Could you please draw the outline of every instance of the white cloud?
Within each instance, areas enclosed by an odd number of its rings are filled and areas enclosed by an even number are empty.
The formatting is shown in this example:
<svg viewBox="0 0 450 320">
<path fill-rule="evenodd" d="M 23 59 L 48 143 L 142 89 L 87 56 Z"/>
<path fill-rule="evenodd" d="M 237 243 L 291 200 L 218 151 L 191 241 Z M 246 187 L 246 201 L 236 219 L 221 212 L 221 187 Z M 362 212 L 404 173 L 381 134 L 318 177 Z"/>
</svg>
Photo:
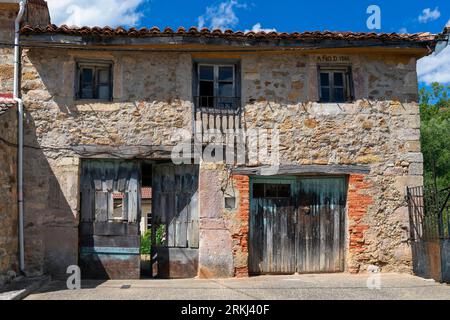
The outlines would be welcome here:
<svg viewBox="0 0 450 320">
<path fill-rule="evenodd" d="M 198 17 L 198 27 L 200 28 L 207 27 L 211 29 L 219 29 L 223 30 L 233 28 L 239 23 L 239 19 L 235 13 L 235 9 L 245 8 L 248 6 L 244 3 L 240 3 L 236 0 L 230 0 L 219 3 L 218 5 L 207 7 L 206 11 L 204 15 Z"/>
<path fill-rule="evenodd" d="M 450 83 L 450 45 L 442 51 L 437 55 L 434 53 L 431 55 L 423 58 L 418 61 L 417 66 L 419 81 L 428 84 L 435 82 L 446 83 L 444 84 Z"/>
<path fill-rule="evenodd" d="M 437 6 L 434 10 L 432 10 L 429 8 L 424 9 L 422 12 L 422 13 L 418 18 L 419 22 L 424 23 L 428 23 L 426 22 L 437 20 L 441 15 L 440 11 L 439 10 Z"/>
<path fill-rule="evenodd" d="M 148 1 L 146 0 L 62 0 L 47 0 L 51 16 L 52 23 L 59 25 L 65 24 L 71 26 L 109 26 L 114 27 L 122 25 L 127 26 L 132 26 L 136 24 L 143 15 L 138 9 L 139 6 Z"/>
<path fill-rule="evenodd" d="M 399 29 L 398 33 L 405 34 L 403 33 L 408 33 L 408 32 L 407 28 L 403 27 Z"/>
<path fill-rule="evenodd" d="M 449 20 L 446 25 L 446 27 L 450 27 L 450 20 Z"/>
<path fill-rule="evenodd" d="M 253 31 L 254 32 L 260 32 L 262 31 L 267 33 L 272 32 L 276 32 L 276 29 L 272 28 L 262 28 L 261 23 L 256 23 L 252 28 L 251 30 L 245 30 L 245 32 Z"/>
</svg>

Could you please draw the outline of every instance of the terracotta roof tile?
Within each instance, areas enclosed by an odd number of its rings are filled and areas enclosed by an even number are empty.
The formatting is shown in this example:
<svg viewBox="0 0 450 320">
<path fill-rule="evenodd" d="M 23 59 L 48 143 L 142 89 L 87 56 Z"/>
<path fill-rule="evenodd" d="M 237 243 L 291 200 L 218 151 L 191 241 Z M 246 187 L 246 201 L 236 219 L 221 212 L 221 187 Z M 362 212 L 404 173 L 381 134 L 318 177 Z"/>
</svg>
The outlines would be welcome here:
<svg viewBox="0 0 450 320">
<path fill-rule="evenodd" d="M 152 188 L 150 187 L 142 187 L 141 190 L 141 198 L 144 199 L 152 199 Z M 113 193 L 113 199 L 123 199 L 124 195 L 125 194 L 121 193 L 117 192 L 118 193 Z"/>
<path fill-rule="evenodd" d="M 88 35 L 93 35 L 101 37 L 112 37 L 117 36 L 140 37 L 165 36 L 176 36 L 185 35 L 203 37 L 237 38 L 276 39 L 307 40 L 368 40 L 372 39 L 396 41 L 416 42 L 431 41 L 435 40 L 436 35 L 429 33 L 401 34 L 395 33 L 355 32 L 310 31 L 286 33 L 284 32 L 255 32 L 251 31 L 247 32 L 227 30 L 223 31 L 216 29 L 212 30 L 205 28 L 199 29 L 193 26 L 187 30 L 183 27 L 179 27 L 176 31 L 168 27 L 162 30 L 157 27 L 136 29 L 136 28 L 125 29 L 124 27 L 118 27 L 114 29 L 108 26 L 104 27 L 70 27 L 66 25 L 59 26 L 53 25 L 49 25 L 45 27 L 34 27 L 27 25 L 22 28 L 21 33 L 25 35 L 47 34 Z"/>
</svg>

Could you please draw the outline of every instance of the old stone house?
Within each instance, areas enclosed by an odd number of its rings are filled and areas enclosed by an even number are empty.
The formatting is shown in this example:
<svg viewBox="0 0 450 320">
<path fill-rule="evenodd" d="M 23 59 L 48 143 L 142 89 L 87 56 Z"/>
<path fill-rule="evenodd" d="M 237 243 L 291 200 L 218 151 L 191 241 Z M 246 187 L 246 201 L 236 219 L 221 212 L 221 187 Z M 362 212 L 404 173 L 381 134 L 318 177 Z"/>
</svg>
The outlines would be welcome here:
<svg viewBox="0 0 450 320">
<path fill-rule="evenodd" d="M 197 29 L 73 28 L 48 24 L 45 1 L 28 1 L 35 6 L 23 20 L 21 30 L 21 93 L 26 113 L 24 120 L 24 173 L 25 273 L 31 275 L 49 274 L 62 277 L 70 265 L 80 265 L 84 277 L 139 278 L 139 221 L 141 213 L 141 188 L 151 188 L 153 241 L 162 225 L 163 243 L 152 246 L 153 268 L 144 272 L 163 277 L 228 277 L 270 273 L 321 272 L 363 272 L 372 264 L 386 271 L 412 272 L 408 216 L 405 200 L 405 186 L 422 185 L 423 166 L 419 138 L 418 82 L 416 72 L 416 60 L 431 53 L 440 34 L 386 34 L 346 32 L 258 33 Z M 12 93 L 12 37 L 17 4 L 1 4 L 2 44 L 0 48 L 1 94 Z M 13 192 L 1 192 L 1 249 L 18 250 L 6 234 L 16 236 L 16 215 Z M 0 117 L 1 151 L 8 158 L 4 139 L 14 144 L 15 120 Z M 10 156 L 10 166 L 2 162 L 2 188 L 14 189 L 14 157 Z M 1 272 L 9 268 L 18 271 L 15 259 L 2 257 Z"/>
</svg>

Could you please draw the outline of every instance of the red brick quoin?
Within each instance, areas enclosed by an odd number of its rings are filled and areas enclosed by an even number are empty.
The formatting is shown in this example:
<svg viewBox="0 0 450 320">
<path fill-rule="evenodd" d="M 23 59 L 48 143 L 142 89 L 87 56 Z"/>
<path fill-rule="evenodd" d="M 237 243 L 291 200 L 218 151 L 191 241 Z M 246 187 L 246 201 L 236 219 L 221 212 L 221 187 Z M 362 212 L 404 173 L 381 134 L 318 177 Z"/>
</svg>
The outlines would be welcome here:
<svg viewBox="0 0 450 320">
<path fill-rule="evenodd" d="M 233 246 L 233 254 L 235 262 L 235 277 L 249 277 L 248 262 L 248 244 L 249 222 L 250 207 L 249 200 L 249 177 L 244 175 L 235 175 L 231 177 L 239 193 L 239 201 L 237 209 L 238 210 L 236 218 L 239 222 L 240 227 L 238 233 L 234 233 L 232 236 L 234 243 L 238 243 Z"/>
<path fill-rule="evenodd" d="M 369 225 L 363 222 L 363 218 L 367 212 L 369 205 L 373 204 L 373 199 L 367 191 L 371 188 L 371 184 L 364 179 L 365 175 L 350 175 L 349 180 L 348 195 L 347 199 L 348 211 L 349 245 L 349 272 L 354 273 L 358 273 L 361 265 L 367 260 L 365 253 L 367 249 L 364 234 L 367 229 L 369 229 Z M 240 223 L 239 232 L 232 235 L 234 242 L 238 244 L 233 246 L 233 255 L 236 261 L 238 255 L 244 256 L 248 258 L 248 244 L 249 222 L 250 207 L 249 200 L 249 177 L 244 175 L 234 175 L 232 179 L 239 193 L 239 197 L 238 210 L 236 218 Z M 247 259 L 245 259 L 246 263 L 235 263 L 235 277 L 248 277 L 249 273 Z"/>
<path fill-rule="evenodd" d="M 364 234 L 369 227 L 369 225 L 362 222 L 363 218 L 367 212 L 368 206 L 373 203 L 373 199 L 367 191 L 371 186 L 371 184 L 364 180 L 364 175 L 356 175 L 350 175 L 349 179 L 348 196 L 347 200 L 348 206 L 348 217 L 349 239 L 349 267 L 348 271 L 352 273 L 358 273 L 361 265 L 367 258 L 365 253 L 367 249 Z"/>
</svg>

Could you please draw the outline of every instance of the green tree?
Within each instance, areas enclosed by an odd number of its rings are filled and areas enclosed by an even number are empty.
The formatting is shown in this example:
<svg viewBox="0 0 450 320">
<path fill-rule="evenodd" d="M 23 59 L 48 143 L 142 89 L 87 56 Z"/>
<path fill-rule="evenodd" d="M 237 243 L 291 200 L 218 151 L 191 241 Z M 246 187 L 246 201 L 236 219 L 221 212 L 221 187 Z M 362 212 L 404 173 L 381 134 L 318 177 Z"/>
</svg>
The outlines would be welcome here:
<svg viewBox="0 0 450 320">
<path fill-rule="evenodd" d="M 438 191 L 450 187 L 450 86 L 445 86 L 438 83 L 433 83 L 430 88 L 421 88 L 420 93 L 421 137 L 421 146 L 424 157 L 424 184 L 425 190 L 428 194 L 435 195 Z"/>
</svg>

